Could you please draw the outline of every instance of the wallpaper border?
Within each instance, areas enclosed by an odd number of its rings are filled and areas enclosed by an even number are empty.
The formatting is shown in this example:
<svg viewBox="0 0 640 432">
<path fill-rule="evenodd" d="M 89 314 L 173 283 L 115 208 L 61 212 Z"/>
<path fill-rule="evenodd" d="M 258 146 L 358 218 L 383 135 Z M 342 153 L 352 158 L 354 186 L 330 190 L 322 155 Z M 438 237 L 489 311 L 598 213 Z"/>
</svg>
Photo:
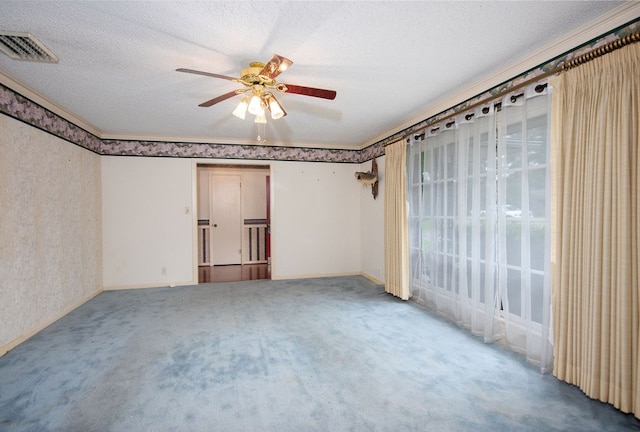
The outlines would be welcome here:
<svg viewBox="0 0 640 432">
<path fill-rule="evenodd" d="M 228 159 L 349 163 L 362 163 L 383 155 L 385 145 L 403 138 L 410 134 L 424 129 L 428 123 L 433 123 L 454 113 L 461 112 L 473 104 L 486 99 L 528 80 L 552 70 L 558 65 L 605 44 L 621 38 L 640 29 L 640 18 L 639 18 L 547 62 L 459 104 L 417 123 L 360 150 L 351 150 L 277 146 L 196 143 L 102 139 L 0 83 L 0 112 L 100 155 L 121 156 L 143 156 L 218 159 Z"/>
<path fill-rule="evenodd" d="M 296 161 L 319 162 L 352 163 L 359 163 L 359 157 L 360 151 L 356 150 L 327 149 L 278 146 L 198 143 L 190 143 L 155 141 L 115 140 L 103 139 L 101 149 L 103 155 L 128 156 L 152 156 L 190 158 L 233 159 L 269 161 Z"/>
<path fill-rule="evenodd" d="M 0 112 L 41 130 L 91 151 L 95 153 L 101 154 L 102 140 L 98 137 L 71 122 L 36 103 L 0 83 Z"/>
</svg>

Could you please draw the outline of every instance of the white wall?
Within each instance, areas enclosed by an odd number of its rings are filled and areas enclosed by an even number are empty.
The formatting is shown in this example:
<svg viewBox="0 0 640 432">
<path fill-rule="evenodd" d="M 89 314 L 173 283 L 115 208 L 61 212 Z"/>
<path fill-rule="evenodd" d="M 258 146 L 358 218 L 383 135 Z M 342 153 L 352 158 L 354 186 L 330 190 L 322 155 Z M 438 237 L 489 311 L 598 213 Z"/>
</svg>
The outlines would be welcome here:
<svg viewBox="0 0 640 432">
<path fill-rule="evenodd" d="M 101 213 L 100 156 L 6 116 L 0 114 L 0 355 L 89 299 L 101 290 Z"/>
<path fill-rule="evenodd" d="M 103 204 L 103 281 L 105 289 L 118 288 L 177 285 L 198 283 L 194 265 L 195 218 L 193 214 L 194 198 L 195 166 L 190 159 L 104 156 L 102 160 Z"/>
<path fill-rule="evenodd" d="M 360 226 L 361 234 L 361 247 L 362 251 L 361 270 L 364 275 L 379 283 L 384 283 L 385 277 L 384 246 L 384 210 L 385 188 L 385 156 L 381 156 L 376 159 L 378 167 L 378 195 L 375 200 L 373 199 L 370 186 L 361 188 L 361 222 Z M 361 164 L 357 170 L 365 172 L 370 171 L 372 162 L 368 162 Z"/>
<path fill-rule="evenodd" d="M 271 165 L 272 231 L 272 279 L 281 279 L 365 273 L 376 280 L 384 280 L 383 256 L 382 207 L 384 196 L 384 180 L 380 186 L 380 194 L 374 202 L 369 189 L 364 189 L 354 176 L 355 171 L 370 170 L 370 162 L 360 165 L 351 164 L 274 161 Z M 193 257 L 195 249 L 195 218 L 191 207 L 195 197 L 196 163 L 226 163 L 220 160 L 202 160 L 132 157 L 103 157 L 103 269 L 105 289 L 129 287 L 160 286 L 197 283 L 196 264 Z M 384 174 L 384 160 L 378 158 L 379 171 Z M 166 275 L 162 275 L 162 268 L 166 269 Z"/>
<path fill-rule="evenodd" d="M 272 162 L 272 278 L 277 279 L 348 274 L 359 274 L 361 265 L 360 230 L 360 201 L 361 187 L 354 175 L 359 165 L 349 164 L 294 162 Z"/>
</svg>

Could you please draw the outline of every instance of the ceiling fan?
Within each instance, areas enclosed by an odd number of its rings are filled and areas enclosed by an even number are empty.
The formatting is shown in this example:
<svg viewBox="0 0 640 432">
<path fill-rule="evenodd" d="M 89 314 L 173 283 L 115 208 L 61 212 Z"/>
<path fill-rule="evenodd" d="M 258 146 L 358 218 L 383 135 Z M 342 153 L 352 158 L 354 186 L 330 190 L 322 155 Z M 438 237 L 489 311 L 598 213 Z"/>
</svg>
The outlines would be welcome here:
<svg viewBox="0 0 640 432">
<path fill-rule="evenodd" d="M 255 123 L 266 123 L 265 111 L 269 110 L 273 119 L 278 119 L 283 117 L 287 114 L 274 95 L 275 91 L 334 100 L 336 96 L 336 91 L 288 84 L 278 83 L 275 78 L 294 63 L 290 60 L 275 53 L 268 63 L 252 62 L 247 69 L 242 70 L 240 78 L 183 68 L 176 69 L 176 71 L 201 75 L 233 81 L 241 84 L 245 87 L 234 90 L 207 101 L 198 105 L 202 107 L 208 107 L 233 97 L 250 91 L 251 95 L 246 95 L 233 112 L 234 116 L 244 119 L 247 111 L 256 116 Z"/>
</svg>

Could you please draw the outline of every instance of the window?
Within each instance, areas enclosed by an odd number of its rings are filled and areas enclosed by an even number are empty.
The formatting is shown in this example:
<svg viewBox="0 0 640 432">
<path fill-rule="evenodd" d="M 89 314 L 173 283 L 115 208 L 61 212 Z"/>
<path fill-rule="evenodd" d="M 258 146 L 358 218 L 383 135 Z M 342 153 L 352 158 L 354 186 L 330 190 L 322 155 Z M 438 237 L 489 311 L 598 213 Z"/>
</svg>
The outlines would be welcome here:
<svg viewBox="0 0 640 432">
<path fill-rule="evenodd" d="M 513 349 L 527 353 L 528 359 L 544 368 L 550 365 L 550 346 L 548 342 L 549 293 L 549 178 L 548 165 L 549 95 L 545 93 L 519 99 L 517 105 L 503 99 L 501 112 L 476 110 L 471 121 L 459 115 L 453 127 L 426 133 L 424 141 L 411 141 L 408 150 L 408 173 L 412 294 L 414 299 L 448 316 L 488 341 L 504 338 Z"/>
</svg>

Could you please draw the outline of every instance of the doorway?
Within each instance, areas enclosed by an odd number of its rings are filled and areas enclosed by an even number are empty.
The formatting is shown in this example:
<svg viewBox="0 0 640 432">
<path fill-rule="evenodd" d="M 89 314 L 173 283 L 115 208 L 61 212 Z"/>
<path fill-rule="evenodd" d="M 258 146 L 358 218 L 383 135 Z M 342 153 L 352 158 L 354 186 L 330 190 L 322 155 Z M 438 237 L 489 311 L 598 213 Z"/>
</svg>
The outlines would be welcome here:
<svg viewBox="0 0 640 432">
<path fill-rule="evenodd" d="M 197 164 L 198 272 L 198 283 L 227 282 L 271 278 L 270 259 L 270 167 L 266 165 L 241 165 Z"/>
</svg>

